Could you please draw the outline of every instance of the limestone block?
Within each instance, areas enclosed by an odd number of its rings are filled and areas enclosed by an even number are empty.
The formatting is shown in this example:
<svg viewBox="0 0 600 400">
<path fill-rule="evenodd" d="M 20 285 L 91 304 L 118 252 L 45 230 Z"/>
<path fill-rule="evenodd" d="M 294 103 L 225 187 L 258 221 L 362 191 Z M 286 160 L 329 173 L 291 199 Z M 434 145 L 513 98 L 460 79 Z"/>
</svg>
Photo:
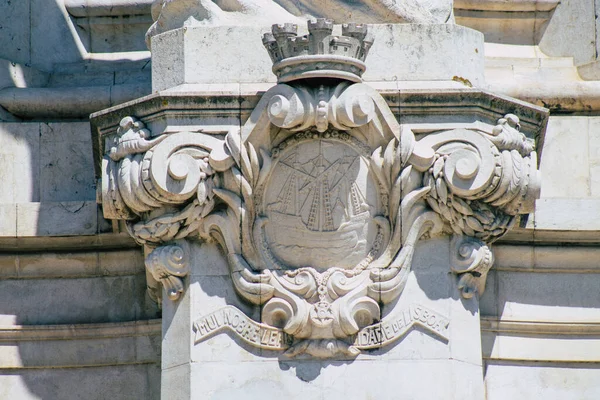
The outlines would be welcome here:
<svg viewBox="0 0 600 400">
<path fill-rule="evenodd" d="M 595 272 L 598 268 L 598 264 L 596 260 L 600 257 L 600 249 L 591 246 L 589 247 L 579 246 L 577 242 L 575 245 L 537 246 L 500 245 L 494 246 L 495 258 L 496 262 L 494 268 L 497 270 L 509 271 L 550 272 L 585 273 Z"/>
<path fill-rule="evenodd" d="M 31 60 L 29 60 L 32 66 L 51 72 L 55 64 L 74 62 L 80 61 L 85 53 L 85 51 L 78 39 L 71 21 L 65 8 L 63 2 L 58 2 L 43 0 L 30 0 L 30 13 L 26 20 L 30 27 L 30 35 L 29 40 L 30 44 Z M 19 25 L 24 25 L 20 20 Z"/>
<path fill-rule="evenodd" d="M 73 202 L 55 202 L 33 203 L 25 203 L 17 204 L 17 236 L 58 236 L 81 235 L 92 235 L 97 233 L 97 204 L 93 201 L 75 201 Z"/>
<path fill-rule="evenodd" d="M 115 72 L 111 71 L 89 71 L 93 68 L 88 67 L 89 70 L 82 73 L 73 69 L 76 69 L 72 67 L 62 67 L 51 75 L 47 86 L 56 87 L 65 87 L 98 86 L 111 86 L 114 82 Z"/>
<path fill-rule="evenodd" d="M 528 321 L 594 322 L 600 320 L 600 294 L 594 288 L 600 284 L 600 279 L 597 274 L 586 274 L 584 279 L 579 273 L 553 273 L 519 272 L 497 271 L 495 280 L 497 303 L 497 310 L 492 314 L 506 320 Z M 493 310 L 486 310 L 487 314 Z"/>
<path fill-rule="evenodd" d="M 19 203 L 39 201 L 40 197 L 40 166 L 39 162 L 40 142 L 40 123 L 0 123 L 0 141 L 2 145 L 0 149 L 0 184 L 2 188 L 0 192 L 0 203 Z"/>
<path fill-rule="evenodd" d="M 153 91 L 163 90 L 186 84 L 243 83 L 275 82 L 275 77 L 271 71 L 272 63 L 260 40 L 263 34 L 270 31 L 271 27 L 234 27 L 221 26 L 213 27 L 191 26 L 165 32 L 152 38 L 152 67 Z M 456 25 L 441 24 L 437 25 L 383 24 L 370 27 L 376 39 L 366 60 L 367 69 L 363 79 L 370 81 L 460 80 L 478 86 L 483 85 L 483 35 L 476 31 Z M 238 54 L 244 54 L 244 62 L 240 63 L 237 59 Z M 226 42 L 229 52 L 219 51 Z M 337 25 L 334 34 L 342 28 Z"/>
<path fill-rule="evenodd" d="M 69 340 L 59 340 L 49 341 L 39 340 L 17 341 L 13 342 L 3 341 L 3 345 L 0 349 L 0 368 L 70 368 L 83 367 L 91 365 L 113 365 L 158 363 L 160 359 L 160 337 L 139 336 L 102 338 L 81 340 L 73 338 Z"/>
<path fill-rule="evenodd" d="M 193 398 L 191 395 L 191 385 L 190 378 L 191 374 L 190 369 L 190 365 L 186 363 L 166 369 L 163 369 L 160 374 L 160 390 L 161 394 L 160 398 L 164 399 L 181 400 L 187 400 Z"/>
<path fill-rule="evenodd" d="M 556 0 L 524 1 L 503 2 L 499 1 L 455 0 L 454 5 L 454 11 L 457 23 L 479 31 L 485 34 L 486 42 L 519 44 L 524 45 L 538 43 L 548 21 L 552 16 L 552 12 L 560 1 Z M 518 12 L 518 18 L 514 14 Z"/>
<path fill-rule="evenodd" d="M 488 274 L 486 289 L 485 293 L 479 298 L 480 314 L 482 316 L 496 316 L 498 312 L 498 300 L 497 281 L 497 277 L 498 271 L 493 268 Z"/>
<path fill-rule="evenodd" d="M 35 324 L 85 323 L 98 322 L 129 321 L 138 319 L 155 317 L 155 308 L 147 308 L 145 274 L 119 276 L 70 279 L 34 279 L 4 280 L 0 281 L 0 299 L 3 305 L 0 309 L 0 323 Z"/>
<path fill-rule="evenodd" d="M 52 400 L 86 398 L 91 399 L 97 398 L 124 399 L 139 399 L 158 400 L 160 396 L 160 384 L 161 378 L 160 369 L 155 365 L 140 364 L 142 365 L 109 366 L 78 368 L 32 369 L 19 370 L 16 372 L 0 375 L 0 396 L 7 398 L 16 398 L 26 400 L 46 399 Z"/>
<path fill-rule="evenodd" d="M 456 376 L 464 377 L 481 374 L 481 367 L 454 361 L 430 361 L 357 361 L 353 363 L 325 363 L 317 364 L 299 361 L 283 361 L 279 364 L 257 361 L 234 365 L 224 362 L 192 364 L 191 372 L 193 376 L 205 376 L 210 374 L 213 378 L 208 382 L 198 379 L 192 380 L 191 393 L 202 393 L 209 398 L 223 400 L 244 394 L 245 399 L 263 399 L 274 400 L 282 398 L 291 399 L 366 399 L 371 398 L 394 400 L 402 396 L 418 400 L 433 399 L 483 399 L 483 384 L 475 385 L 462 382 L 453 382 Z M 435 377 L 435 384 L 428 384 L 423 380 L 424 376 Z M 393 377 L 389 375 L 393 370 Z"/>
<path fill-rule="evenodd" d="M 542 198 L 536 202 L 536 208 L 534 218 L 535 229 L 542 230 L 600 230 L 600 219 L 596 217 L 600 211 L 600 200 L 593 198 Z M 569 194 L 566 191 L 565 195 Z"/>
<path fill-rule="evenodd" d="M 28 87 L 45 86 L 48 82 L 49 78 L 49 74 L 23 64 L 16 63 L 13 59 L 9 60 L 0 58 L 0 88 L 13 87 L 23 88 Z M 24 2 L 23 4 L 28 4 L 28 2 Z"/>
<path fill-rule="evenodd" d="M 272 63 L 260 40 L 263 33 L 269 30 L 262 27 L 186 27 L 166 32 L 152 39 L 152 91 L 163 90 L 186 83 L 217 83 L 266 82 L 275 82 L 275 77 L 271 72 Z M 227 52 L 220 51 L 225 44 L 229 47 Z M 243 63 L 238 57 L 243 53 Z M 235 50 L 232 46 L 240 50 Z"/>
<path fill-rule="evenodd" d="M 204 276 L 229 276 L 230 272 L 222 251 L 216 243 L 191 243 L 191 257 L 190 264 L 197 267 L 191 269 L 191 275 L 199 277 Z"/>
<path fill-rule="evenodd" d="M 600 397 L 600 388 L 597 383 L 600 378 L 600 370 L 592 367 L 596 365 L 566 364 L 545 364 L 520 363 L 511 365 L 503 363 L 491 363 L 487 365 L 486 382 L 486 391 L 488 400 L 520 399 L 543 400 L 594 400 Z"/>
<path fill-rule="evenodd" d="M 544 144 L 542 151 L 543 156 L 540 163 L 540 169 L 542 173 L 542 198 L 559 197 L 589 197 L 589 156 L 588 152 L 589 130 L 589 117 L 569 116 L 571 117 L 556 116 L 549 119 Z"/>
<path fill-rule="evenodd" d="M 13 278 L 18 276 L 18 257 L 14 255 L 2 255 L 0 258 L 0 277 L 4 278 Z"/>
<path fill-rule="evenodd" d="M 595 165 L 591 163 L 589 168 L 590 180 L 590 195 L 595 198 L 600 198 L 600 165 Z"/>
<path fill-rule="evenodd" d="M 135 248 L 137 249 L 111 251 L 109 252 L 105 251 L 98 254 L 98 273 L 103 275 L 132 274 L 140 273 L 144 271 L 144 264 L 142 250 Z"/>
<path fill-rule="evenodd" d="M 597 261 L 600 256 L 600 250 L 596 247 L 583 247 L 573 246 L 575 247 L 559 246 L 554 247 L 548 246 L 537 246 L 533 248 L 534 261 L 533 259 L 533 270 L 547 271 L 549 272 L 553 271 L 578 272 L 580 273 L 594 271 L 598 269 L 598 265 Z"/>
<path fill-rule="evenodd" d="M 0 236 L 5 237 L 17 237 L 17 215 L 16 204 L 12 203 L 6 204 L 0 204 L 0 221 L 3 221 L 0 225 Z"/>
<path fill-rule="evenodd" d="M 74 19 L 80 36 L 86 44 L 86 49 L 91 53 L 135 52 L 143 51 L 147 50 L 145 39 L 145 33 L 152 23 L 152 20 L 149 12 L 143 14 L 114 16 L 104 15 L 93 17 L 82 17 Z"/>
<path fill-rule="evenodd" d="M 55 253 L 33 254 L 20 254 L 14 258 L 18 258 L 19 272 L 19 277 L 24 278 L 34 278 L 63 277 L 72 276 L 83 277 L 97 275 L 98 263 L 98 254 L 91 252 L 83 252 L 81 253 Z"/>
<path fill-rule="evenodd" d="M 391 24 L 389 25 L 373 25 L 371 31 L 376 38 L 366 60 L 367 69 L 363 77 L 365 81 L 448 81 L 457 80 L 461 82 L 469 82 L 471 86 L 480 87 L 484 85 L 484 56 L 483 35 L 477 31 L 457 25 L 440 24 L 433 25 Z"/>
<path fill-rule="evenodd" d="M 493 336 L 493 346 L 485 350 L 484 357 L 501 360 L 522 360 L 542 362 L 597 362 L 600 357 L 600 341 L 594 333 L 582 335 L 575 323 L 571 335 L 549 334 L 539 327 L 539 334 L 533 330 L 527 334 L 519 334 L 514 332 L 503 334 L 495 334 L 488 332 L 484 334 Z"/>
<path fill-rule="evenodd" d="M 510 268 L 518 267 L 526 269 L 531 269 L 534 265 L 534 252 L 538 250 L 542 251 L 544 250 L 525 245 L 520 246 L 516 245 L 494 245 L 495 265 L 494 264 L 495 269 Z"/>
<path fill-rule="evenodd" d="M 576 65 L 579 65 L 593 61 L 596 56 L 595 35 L 594 1 L 565 0 L 561 2 L 556 8 L 552 17 L 549 22 L 539 43 L 540 49 L 546 54 L 552 56 L 572 56 Z"/>
<path fill-rule="evenodd" d="M 41 123 L 40 154 L 40 197 L 42 202 L 76 201 L 94 200 L 96 196 L 95 179 L 93 172 L 93 163 L 89 155 L 92 151 L 91 138 L 89 132 L 89 124 L 82 122 L 73 122 L 69 123 Z"/>
<path fill-rule="evenodd" d="M 31 6 L 29 1 L 20 1 L 18 2 L 4 2 L 0 3 L 0 24 L 2 27 L 3 45 L 0 51 L 0 58 L 5 58 L 12 61 L 25 64 L 30 62 L 30 39 L 31 37 L 29 19 Z"/>
<path fill-rule="evenodd" d="M 588 117 L 589 129 L 589 140 L 588 144 L 589 148 L 589 157 L 590 179 L 590 195 L 596 198 L 600 197 L 600 118 L 596 117 Z"/>
<path fill-rule="evenodd" d="M 189 363 L 192 343 L 192 332 L 189 326 L 192 317 L 190 303 L 191 299 L 187 291 L 176 303 L 168 300 L 163 303 L 162 323 L 161 366 L 165 378 L 169 374 L 177 376 L 176 380 L 180 379 L 188 383 L 183 383 L 180 385 L 189 387 L 190 375 L 186 375 L 180 376 L 179 372 L 169 372 Z M 168 386 L 171 390 L 175 390 L 175 387 Z M 163 383 L 162 388 L 166 387 Z"/>
<path fill-rule="evenodd" d="M 60 252 L 26 253 L 7 255 L 4 259 L 11 259 L 19 268 L 13 275 L 8 268 L 3 271 L 3 276 L 14 278 L 56 278 L 60 277 L 81 278 L 105 276 L 134 275 L 144 273 L 143 259 L 139 250 L 128 250 L 93 252 Z"/>
</svg>

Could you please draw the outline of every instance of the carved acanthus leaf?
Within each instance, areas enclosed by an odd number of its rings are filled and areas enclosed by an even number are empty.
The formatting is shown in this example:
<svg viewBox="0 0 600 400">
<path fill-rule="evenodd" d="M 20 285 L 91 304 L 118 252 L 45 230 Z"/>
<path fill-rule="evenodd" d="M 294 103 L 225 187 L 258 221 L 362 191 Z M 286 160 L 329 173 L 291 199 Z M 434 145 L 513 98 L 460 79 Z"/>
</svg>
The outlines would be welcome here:
<svg viewBox="0 0 600 400">
<path fill-rule="evenodd" d="M 430 189 L 426 199 L 427 203 L 441 218 L 446 226 L 445 231 L 455 235 L 468 237 L 490 250 L 487 246 L 504 235 L 515 223 L 519 215 L 532 212 L 535 201 L 539 196 L 540 184 L 539 172 L 537 168 L 537 156 L 532 146 L 518 130 L 518 117 L 508 113 L 493 130 L 494 135 L 472 130 L 458 129 L 430 134 L 419 142 L 435 150 L 435 160 L 423 176 L 423 186 Z M 491 266 L 491 262 L 482 264 L 467 275 L 465 270 L 457 268 L 453 271 L 460 275 L 460 285 L 464 297 L 471 297 L 473 292 L 483 293 L 487 271 Z"/>
<path fill-rule="evenodd" d="M 490 139 L 498 148 L 500 150 L 517 150 L 521 156 L 525 157 L 531 154 L 535 147 L 533 142 L 527 139 L 525 135 L 520 132 L 520 122 L 517 116 L 513 114 L 506 114 L 505 116 L 497 121 L 497 125 L 493 127 Z"/>
</svg>

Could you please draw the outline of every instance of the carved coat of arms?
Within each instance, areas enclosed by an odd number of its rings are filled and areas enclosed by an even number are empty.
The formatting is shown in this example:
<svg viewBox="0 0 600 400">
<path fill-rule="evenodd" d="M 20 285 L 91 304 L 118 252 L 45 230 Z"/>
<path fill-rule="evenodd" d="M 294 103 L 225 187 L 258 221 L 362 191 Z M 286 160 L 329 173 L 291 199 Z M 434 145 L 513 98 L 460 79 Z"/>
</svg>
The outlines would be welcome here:
<svg viewBox="0 0 600 400">
<path fill-rule="evenodd" d="M 276 26 L 262 39 L 271 56 L 280 83 L 265 93 L 245 124 L 223 136 L 209 132 L 179 132 L 153 137 L 141 122 L 128 117 L 122 121 L 118 136 L 105 158 L 103 168 L 103 204 L 106 217 L 129 220 L 128 229 L 139 242 L 156 248 L 147 258 L 147 267 L 174 300 L 184 288 L 181 279 L 189 272 L 185 239 L 217 240 L 226 254 L 234 287 L 242 298 L 261 307 L 261 322 L 252 321 L 231 307 L 200 319 L 194 326 L 198 340 L 223 328 L 234 330 L 245 340 L 257 346 L 285 350 L 289 356 L 305 353 L 318 357 L 355 356 L 363 349 L 384 346 L 416 323 L 443 337 L 449 321 L 435 312 L 416 305 L 392 321 L 381 321 L 381 306 L 397 299 L 407 282 L 417 241 L 425 236 L 452 234 L 455 253 L 453 264 L 464 297 L 484 290 L 485 276 L 493 261 L 488 245 L 508 231 L 518 215 L 529 212 L 540 188 L 534 148 L 519 130 L 519 119 L 512 114 L 500 119 L 494 129 L 462 128 L 433 132 L 418 140 L 408 126 L 400 125 L 382 96 L 360 79 L 371 42 L 365 25 L 345 25 L 341 36 L 332 36 L 330 21 L 320 20 L 309 24 L 310 35 L 298 37 L 292 24 Z"/>
</svg>

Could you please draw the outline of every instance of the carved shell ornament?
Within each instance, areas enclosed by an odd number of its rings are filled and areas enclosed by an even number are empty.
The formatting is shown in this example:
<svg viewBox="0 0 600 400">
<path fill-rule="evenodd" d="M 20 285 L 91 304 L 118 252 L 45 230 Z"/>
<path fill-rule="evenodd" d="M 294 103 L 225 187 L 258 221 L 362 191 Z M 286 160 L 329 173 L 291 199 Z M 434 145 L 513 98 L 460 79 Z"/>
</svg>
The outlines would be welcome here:
<svg viewBox="0 0 600 400">
<path fill-rule="evenodd" d="M 279 83 L 264 94 L 246 123 L 223 138 L 203 132 L 177 132 L 150 139 L 142 122 L 125 117 L 103 163 L 103 201 L 105 217 L 126 220 L 129 231 L 138 242 L 154 249 L 147 258 L 147 267 L 156 280 L 163 282 L 170 298 L 177 299 L 184 287 L 182 280 L 189 270 L 186 240 L 215 240 L 224 248 L 236 292 L 247 301 L 262 307 L 261 323 L 253 321 L 231 306 L 198 320 L 194 325 L 197 342 L 223 329 L 229 329 L 254 346 L 285 351 L 288 356 L 307 354 L 315 357 L 356 356 L 363 349 L 381 347 L 399 338 L 415 323 L 445 339 L 449 320 L 416 304 L 391 331 L 391 322 L 381 318 L 381 306 L 399 298 L 409 277 L 415 245 L 423 236 L 453 235 L 453 272 L 459 276 L 459 286 L 465 298 L 484 291 L 486 274 L 494 261 L 489 245 L 511 227 L 519 214 L 530 212 L 540 187 L 534 149 L 518 130 L 518 117 L 509 114 L 488 132 L 470 129 L 455 129 L 430 133 L 418 141 L 409 127 L 399 124 L 380 93 L 360 81 L 360 64 L 368 51 L 366 26 L 344 27 L 352 36 L 332 42 L 326 35 L 330 22 L 317 21 L 319 35 L 300 38 L 290 35 L 291 26 L 276 26 L 264 41 L 286 83 Z M 324 42 L 336 47 L 319 54 L 313 66 L 299 55 L 290 54 L 290 42 L 304 43 L 311 52 Z M 343 41 L 356 57 L 342 62 L 336 52 Z M 332 74 L 338 80 L 305 80 L 307 76 Z M 242 329 L 231 321 L 245 321 Z M 282 62 L 290 69 L 283 71 Z"/>
</svg>

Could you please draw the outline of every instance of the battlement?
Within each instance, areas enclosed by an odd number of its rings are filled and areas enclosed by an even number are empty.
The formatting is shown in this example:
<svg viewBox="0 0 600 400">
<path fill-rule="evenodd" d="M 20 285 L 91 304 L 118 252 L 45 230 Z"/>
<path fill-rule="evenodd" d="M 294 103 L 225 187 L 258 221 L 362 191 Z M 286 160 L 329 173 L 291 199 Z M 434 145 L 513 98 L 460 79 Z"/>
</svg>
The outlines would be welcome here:
<svg viewBox="0 0 600 400">
<path fill-rule="evenodd" d="M 342 36 L 333 35 L 333 21 L 322 18 L 307 22 L 309 35 L 297 36 L 297 25 L 288 23 L 272 25 L 272 33 L 264 33 L 263 42 L 274 64 L 273 71 L 278 76 L 278 82 L 286 82 L 299 79 L 322 77 L 331 77 L 360 82 L 362 74 L 366 69 L 364 61 L 373 43 L 373 39 L 368 34 L 367 24 L 342 24 Z"/>
</svg>

